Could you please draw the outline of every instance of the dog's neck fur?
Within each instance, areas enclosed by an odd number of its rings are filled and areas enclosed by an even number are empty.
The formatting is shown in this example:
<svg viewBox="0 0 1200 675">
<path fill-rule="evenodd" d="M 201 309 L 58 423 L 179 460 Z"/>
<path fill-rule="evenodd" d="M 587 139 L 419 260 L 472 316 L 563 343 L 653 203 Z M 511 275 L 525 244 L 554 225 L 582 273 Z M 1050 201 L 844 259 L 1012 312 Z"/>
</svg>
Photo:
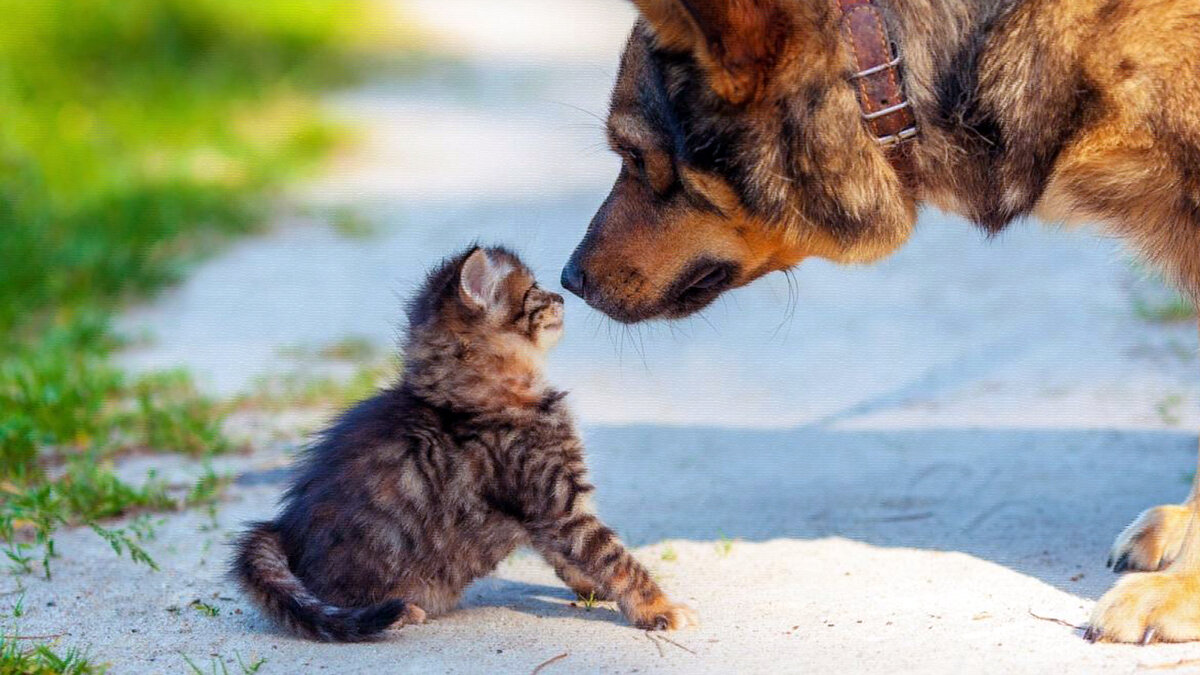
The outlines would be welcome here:
<svg viewBox="0 0 1200 675">
<path fill-rule="evenodd" d="M 904 56 L 905 87 L 921 129 L 913 148 L 916 162 L 915 198 L 964 215 L 993 233 L 1032 211 L 1040 197 L 1060 147 L 1081 125 L 1091 99 L 1066 45 L 1039 43 L 1032 25 L 1039 14 L 1032 0 L 881 0 L 895 17 L 895 35 Z M 1031 115 L 1063 116 L 1062 132 L 1058 136 L 1041 138 L 1019 134 Z M 1020 25 L 1024 31 L 998 29 Z"/>
<path fill-rule="evenodd" d="M 786 225 L 796 249 L 847 263 L 873 262 L 894 252 L 910 238 L 919 202 L 928 202 L 972 219 L 992 232 L 1033 208 L 1046 168 L 1030 165 L 1054 152 L 1025 147 L 1025 157 L 1003 136 L 996 108 L 1006 102 L 989 99 L 986 90 L 1010 84 L 1003 72 L 986 71 L 985 57 L 993 48 L 995 28 L 1031 0 L 878 0 L 902 55 L 905 92 L 916 118 L 919 135 L 910 142 L 914 170 L 910 182 L 901 181 L 861 118 L 861 107 L 854 87 L 844 79 L 853 71 L 850 47 L 843 39 L 835 0 L 826 0 L 828 10 L 798 9 L 798 35 L 774 76 L 788 99 L 776 133 L 791 147 L 743 166 L 742 195 L 757 218 Z M 1044 87 L 1060 89 L 1065 85 L 1042 82 Z M 846 70 L 829 64 L 838 60 Z"/>
<path fill-rule="evenodd" d="M 821 82 L 823 102 L 805 119 L 823 132 L 801 137 L 797 144 L 812 169 L 792 164 L 789 187 L 780 185 L 776 193 L 798 217 L 839 238 L 841 249 L 835 259 L 845 262 L 871 262 L 892 253 L 911 235 L 918 202 L 926 202 L 969 218 L 991 233 L 1034 210 L 1051 176 L 1059 152 L 1090 119 L 1096 99 L 1079 66 L 1078 50 L 1083 29 L 1072 29 L 1067 22 L 1090 20 L 1090 10 L 1077 8 L 1048 9 L 1038 0 L 877 0 L 889 17 L 892 35 L 903 56 L 904 84 L 920 133 L 911 143 L 915 175 L 905 186 L 879 151 L 866 147 L 874 142 L 860 119 L 860 107 L 852 88 L 843 81 Z M 818 30 L 831 32 L 823 39 L 849 49 L 840 38 L 836 9 L 831 7 L 830 18 Z M 812 66 L 799 59 L 788 76 L 802 82 Z M 769 216 L 786 222 L 793 217 L 777 208 Z M 759 174 L 765 185 L 771 178 Z M 842 57 L 851 64 L 848 50 Z"/>
</svg>

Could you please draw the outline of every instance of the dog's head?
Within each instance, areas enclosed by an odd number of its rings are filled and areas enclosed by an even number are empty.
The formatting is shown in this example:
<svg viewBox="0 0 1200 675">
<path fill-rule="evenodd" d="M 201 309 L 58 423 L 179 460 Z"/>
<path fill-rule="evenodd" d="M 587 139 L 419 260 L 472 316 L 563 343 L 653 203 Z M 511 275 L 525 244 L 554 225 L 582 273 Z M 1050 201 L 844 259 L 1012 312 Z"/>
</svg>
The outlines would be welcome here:
<svg viewBox="0 0 1200 675">
<path fill-rule="evenodd" d="M 634 0 L 643 15 L 634 28 L 623 55 L 606 124 L 610 145 L 624 160 L 620 175 L 563 272 L 562 285 L 611 317 L 626 322 L 685 316 L 704 307 L 724 291 L 814 256 L 845 262 L 872 261 L 895 249 L 908 235 L 915 212 L 911 200 L 903 197 L 895 175 L 861 123 L 831 3 L 776 0 Z"/>
</svg>

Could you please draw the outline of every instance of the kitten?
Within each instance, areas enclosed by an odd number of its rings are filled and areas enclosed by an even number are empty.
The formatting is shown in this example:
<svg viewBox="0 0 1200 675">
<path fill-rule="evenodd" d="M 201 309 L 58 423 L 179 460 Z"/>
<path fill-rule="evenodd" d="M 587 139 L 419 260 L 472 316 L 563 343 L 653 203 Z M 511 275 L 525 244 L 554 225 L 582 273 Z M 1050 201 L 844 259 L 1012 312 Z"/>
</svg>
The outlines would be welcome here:
<svg viewBox="0 0 1200 675">
<path fill-rule="evenodd" d="M 310 449 L 275 521 L 257 523 L 239 540 L 232 572 L 244 589 L 269 616 L 298 633 L 315 639 L 352 641 L 453 609 L 468 583 L 490 572 L 517 547 L 526 543 L 539 551 L 576 594 L 615 600 L 626 617 L 640 628 L 675 629 L 697 622 L 691 609 L 669 601 L 653 579 L 591 511 L 582 445 L 561 393 L 546 385 L 541 376 L 543 354 L 562 336 L 563 298 L 538 286 L 529 270 L 514 254 L 501 248 L 475 248 L 441 264 L 409 306 L 405 369 L 400 382 L 345 412 Z"/>
</svg>

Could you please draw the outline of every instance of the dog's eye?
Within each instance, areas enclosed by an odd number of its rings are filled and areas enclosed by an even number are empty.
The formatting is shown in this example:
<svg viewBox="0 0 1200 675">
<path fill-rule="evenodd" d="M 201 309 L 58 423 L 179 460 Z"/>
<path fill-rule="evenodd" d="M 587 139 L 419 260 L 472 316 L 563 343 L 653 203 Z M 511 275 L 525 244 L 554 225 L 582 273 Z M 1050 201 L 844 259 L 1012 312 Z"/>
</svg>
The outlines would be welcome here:
<svg viewBox="0 0 1200 675">
<path fill-rule="evenodd" d="M 634 167 L 639 176 L 645 176 L 645 160 L 641 151 L 635 148 L 628 148 L 624 150 L 629 161 Z"/>
</svg>

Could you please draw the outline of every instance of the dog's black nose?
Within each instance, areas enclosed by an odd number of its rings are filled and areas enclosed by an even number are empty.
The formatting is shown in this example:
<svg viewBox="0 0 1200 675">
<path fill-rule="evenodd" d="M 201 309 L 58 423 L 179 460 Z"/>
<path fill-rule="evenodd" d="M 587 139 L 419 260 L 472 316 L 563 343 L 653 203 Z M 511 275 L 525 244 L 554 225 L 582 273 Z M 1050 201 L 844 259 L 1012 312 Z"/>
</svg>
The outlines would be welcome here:
<svg viewBox="0 0 1200 675">
<path fill-rule="evenodd" d="M 563 269 L 560 280 L 561 284 L 565 289 L 582 298 L 584 294 L 586 279 L 584 273 L 573 259 Z"/>
</svg>

